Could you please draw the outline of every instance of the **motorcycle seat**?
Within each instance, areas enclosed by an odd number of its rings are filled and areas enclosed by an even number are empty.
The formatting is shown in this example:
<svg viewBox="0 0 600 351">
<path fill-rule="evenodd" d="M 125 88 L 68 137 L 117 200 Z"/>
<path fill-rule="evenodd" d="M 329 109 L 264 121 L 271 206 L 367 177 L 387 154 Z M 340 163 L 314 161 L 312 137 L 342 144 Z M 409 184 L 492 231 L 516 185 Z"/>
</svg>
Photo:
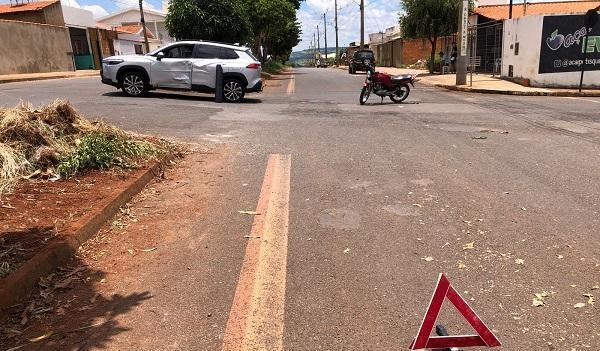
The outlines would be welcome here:
<svg viewBox="0 0 600 351">
<path fill-rule="evenodd" d="M 410 74 L 402 74 L 404 75 L 400 75 L 392 76 L 391 78 L 392 82 L 397 82 L 408 81 L 412 79 L 412 75 Z"/>
</svg>

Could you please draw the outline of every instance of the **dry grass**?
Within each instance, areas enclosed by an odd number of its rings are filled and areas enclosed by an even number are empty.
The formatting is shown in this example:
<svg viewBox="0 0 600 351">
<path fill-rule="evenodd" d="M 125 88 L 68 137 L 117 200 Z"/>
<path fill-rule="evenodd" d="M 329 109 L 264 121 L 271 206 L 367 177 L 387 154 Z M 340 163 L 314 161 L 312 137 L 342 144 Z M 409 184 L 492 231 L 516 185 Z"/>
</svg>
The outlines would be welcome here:
<svg viewBox="0 0 600 351">
<path fill-rule="evenodd" d="M 91 133 L 100 133 L 104 135 L 125 139 L 132 139 L 127 133 L 113 126 L 103 122 L 92 122 L 86 119 L 67 102 L 58 100 L 51 104 L 36 109 L 29 103 L 22 103 L 13 108 L 0 108 L 0 194 L 10 192 L 19 179 L 38 170 L 46 170 L 50 167 L 56 166 L 56 159 L 73 152 L 76 148 L 82 137 Z"/>
</svg>

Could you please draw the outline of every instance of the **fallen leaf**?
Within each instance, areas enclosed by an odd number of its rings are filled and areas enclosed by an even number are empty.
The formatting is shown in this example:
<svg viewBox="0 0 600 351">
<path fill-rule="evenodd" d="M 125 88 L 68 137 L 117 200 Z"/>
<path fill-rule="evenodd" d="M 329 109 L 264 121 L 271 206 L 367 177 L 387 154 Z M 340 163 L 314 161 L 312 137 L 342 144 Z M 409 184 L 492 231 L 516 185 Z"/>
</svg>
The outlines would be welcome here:
<svg viewBox="0 0 600 351">
<path fill-rule="evenodd" d="M 134 250 L 130 249 L 126 250 L 130 253 L 128 254 L 134 255 L 135 251 L 134 253 Z"/>
<path fill-rule="evenodd" d="M 423 206 L 423 205 L 416 203 L 414 204 L 411 205 L 413 206 L 417 206 L 415 207 L 422 208 Z"/>
<path fill-rule="evenodd" d="M 147 249 L 145 249 L 141 250 L 144 252 L 151 252 L 157 250 L 157 248 L 155 247 Z"/>
<path fill-rule="evenodd" d="M 474 242 L 470 242 L 472 243 L 468 243 L 464 245 L 463 246 L 463 250 L 469 250 L 474 249 Z"/>
<path fill-rule="evenodd" d="M 522 259 L 515 259 L 515 263 L 519 265 L 524 265 L 524 260 Z"/>
<path fill-rule="evenodd" d="M 40 336 L 35 338 L 29 339 L 28 340 L 28 341 L 33 343 L 38 342 L 45 339 L 49 338 L 53 333 L 52 331 L 49 331 L 43 335 Z"/>
<path fill-rule="evenodd" d="M 425 256 L 427 257 L 423 257 L 420 259 L 425 261 L 428 262 L 434 261 L 434 258 L 430 256 Z"/>
<path fill-rule="evenodd" d="M 346 248 L 343 252 L 345 253 L 343 254 L 347 254 L 351 251 L 350 248 Z"/>
<path fill-rule="evenodd" d="M 458 264 L 458 268 L 460 269 L 464 269 L 468 267 L 463 263 L 464 262 L 459 261 Z"/>
<path fill-rule="evenodd" d="M 440 248 L 443 248 L 451 244 L 448 242 L 447 242 Z"/>
<path fill-rule="evenodd" d="M 591 294 L 584 294 L 583 296 L 588 298 L 588 299 L 587 303 L 591 305 L 594 305 L 596 301 L 596 298 Z"/>
<path fill-rule="evenodd" d="M 521 207 L 522 212 L 523 211 L 527 211 L 528 210 L 524 207 Z"/>
<path fill-rule="evenodd" d="M 533 308 L 534 307 L 544 306 L 545 304 L 545 303 L 542 299 L 534 298 L 532 304 Z"/>
<path fill-rule="evenodd" d="M 585 303 L 576 303 L 574 306 L 574 308 L 581 308 L 585 307 Z"/>
<path fill-rule="evenodd" d="M 600 285 L 595 285 L 590 289 L 592 290 L 596 290 L 600 289 Z"/>
<path fill-rule="evenodd" d="M 237 212 L 241 214 L 252 215 L 260 215 L 260 213 L 253 211 L 239 211 Z"/>
<path fill-rule="evenodd" d="M 259 236 L 253 236 L 248 235 L 244 236 L 244 238 L 251 239 L 257 239 L 261 237 Z M 309 239 L 310 241 L 310 238 Z"/>
<path fill-rule="evenodd" d="M 472 139 L 479 140 L 487 139 L 487 137 L 485 136 L 475 136 L 473 137 L 472 138 Z"/>
<path fill-rule="evenodd" d="M 559 259 L 563 259 L 565 257 L 562 255 L 557 255 L 558 260 Z"/>
</svg>

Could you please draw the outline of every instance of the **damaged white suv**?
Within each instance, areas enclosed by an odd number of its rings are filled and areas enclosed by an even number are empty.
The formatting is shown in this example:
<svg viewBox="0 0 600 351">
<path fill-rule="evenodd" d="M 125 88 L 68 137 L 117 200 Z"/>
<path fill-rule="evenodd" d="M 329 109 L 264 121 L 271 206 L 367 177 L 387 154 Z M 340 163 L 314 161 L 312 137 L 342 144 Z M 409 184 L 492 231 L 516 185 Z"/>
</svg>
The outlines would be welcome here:
<svg viewBox="0 0 600 351">
<path fill-rule="evenodd" d="M 258 92 L 262 91 L 263 84 L 261 78 L 261 65 L 248 48 L 232 45 L 211 42 L 197 41 L 183 41 L 166 46 L 142 56 L 138 55 L 132 55 L 114 56 L 106 58 L 102 61 L 101 79 L 103 83 L 122 89 L 126 95 L 135 97 L 145 95 L 149 90 L 158 89 L 169 89 L 190 90 L 208 93 L 214 93 L 216 88 L 217 65 L 221 65 L 223 70 L 223 99 L 228 102 L 240 102 L 246 93 Z"/>
</svg>

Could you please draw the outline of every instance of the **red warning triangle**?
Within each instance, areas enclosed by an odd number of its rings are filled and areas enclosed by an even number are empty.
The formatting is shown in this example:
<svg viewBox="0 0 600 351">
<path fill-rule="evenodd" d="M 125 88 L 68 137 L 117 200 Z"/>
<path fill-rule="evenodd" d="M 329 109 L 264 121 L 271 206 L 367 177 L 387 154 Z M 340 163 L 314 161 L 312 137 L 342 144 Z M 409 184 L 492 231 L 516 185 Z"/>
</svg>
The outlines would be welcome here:
<svg viewBox="0 0 600 351">
<path fill-rule="evenodd" d="M 417 335 L 409 349 L 414 350 L 429 348 L 473 347 L 478 346 L 497 347 L 502 346 L 500 342 L 487 326 L 483 322 L 461 296 L 454 289 L 445 275 L 440 274 L 437 285 L 424 318 Z M 430 336 L 435 324 L 443 303 L 445 297 L 456 307 L 458 311 L 475 330 L 478 335 L 446 336 Z"/>
</svg>

